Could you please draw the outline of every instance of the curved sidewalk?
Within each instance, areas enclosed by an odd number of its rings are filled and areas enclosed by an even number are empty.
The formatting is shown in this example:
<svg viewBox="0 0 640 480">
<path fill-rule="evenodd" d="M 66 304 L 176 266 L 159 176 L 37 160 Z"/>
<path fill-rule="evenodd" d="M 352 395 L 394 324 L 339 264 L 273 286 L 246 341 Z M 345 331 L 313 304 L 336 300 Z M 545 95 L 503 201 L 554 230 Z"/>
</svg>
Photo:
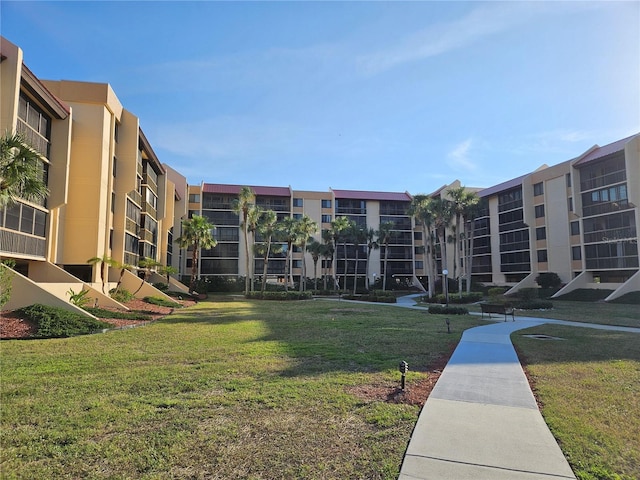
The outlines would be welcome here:
<svg viewBox="0 0 640 480">
<path fill-rule="evenodd" d="M 515 322 L 504 322 L 473 328 L 465 331 L 459 344 L 423 408 L 411 438 L 401 469 L 399 480 L 426 479 L 475 479 L 576 479 L 572 471 L 540 413 L 509 337 L 513 331 L 537 325 L 545 322 L 520 318 Z"/>
</svg>

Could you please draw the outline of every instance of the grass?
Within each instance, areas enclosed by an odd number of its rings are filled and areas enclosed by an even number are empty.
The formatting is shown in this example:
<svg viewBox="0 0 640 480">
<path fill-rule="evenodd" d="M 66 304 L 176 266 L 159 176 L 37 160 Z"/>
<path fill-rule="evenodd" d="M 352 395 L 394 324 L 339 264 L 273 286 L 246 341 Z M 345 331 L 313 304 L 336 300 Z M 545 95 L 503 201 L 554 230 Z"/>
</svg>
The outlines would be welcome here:
<svg viewBox="0 0 640 480">
<path fill-rule="evenodd" d="M 579 479 L 584 480 L 640 479 L 640 450 L 637 443 L 640 438 L 640 351 L 638 334 L 606 331 L 553 325 L 544 325 L 514 333 L 512 338 L 517 349 L 527 366 L 527 370 L 534 382 L 537 395 L 543 405 L 542 413 Z M 562 341 L 540 340 L 523 337 L 533 333 L 561 337 Z"/>
<path fill-rule="evenodd" d="M 409 364 L 408 384 L 427 375 L 429 365 L 458 342 L 462 330 L 482 323 L 476 318 L 468 316 L 451 318 L 453 334 L 447 334 L 444 317 L 382 305 L 366 305 L 332 301 L 264 302 L 216 297 L 216 302 L 202 302 L 145 327 L 65 339 L 2 342 L 0 459 L 3 479 L 34 478 L 133 478 L 156 479 L 184 478 L 311 479 L 397 479 L 400 463 L 418 415 L 419 407 L 357 397 L 353 388 L 399 384 L 398 363 L 405 359 Z"/>
<path fill-rule="evenodd" d="M 516 316 L 521 316 L 543 318 L 548 318 L 571 321 L 633 327 L 640 327 L 640 309 L 638 305 L 624 304 L 616 304 L 600 302 L 564 301 L 552 299 L 553 308 L 548 310 L 516 310 Z M 465 306 L 471 311 L 480 312 L 480 306 L 471 304 Z"/>
</svg>

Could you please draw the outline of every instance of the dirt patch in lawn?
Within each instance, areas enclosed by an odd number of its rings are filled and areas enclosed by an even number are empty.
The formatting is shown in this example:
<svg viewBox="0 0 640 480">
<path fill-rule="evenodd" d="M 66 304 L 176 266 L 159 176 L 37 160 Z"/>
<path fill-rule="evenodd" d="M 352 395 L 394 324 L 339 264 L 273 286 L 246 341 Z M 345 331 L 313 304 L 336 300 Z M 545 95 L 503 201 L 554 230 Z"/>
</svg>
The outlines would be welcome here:
<svg viewBox="0 0 640 480">
<path fill-rule="evenodd" d="M 428 398 L 455 349 L 454 345 L 447 354 L 443 355 L 430 365 L 426 373 L 427 377 L 406 383 L 404 391 L 400 389 L 400 374 L 398 374 L 398 382 L 396 385 L 384 384 L 375 384 L 363 385 L 349 388 L 348 392 L 367 402 L 378 401 L 416 405 L 422 407 Z"/>
</svg>

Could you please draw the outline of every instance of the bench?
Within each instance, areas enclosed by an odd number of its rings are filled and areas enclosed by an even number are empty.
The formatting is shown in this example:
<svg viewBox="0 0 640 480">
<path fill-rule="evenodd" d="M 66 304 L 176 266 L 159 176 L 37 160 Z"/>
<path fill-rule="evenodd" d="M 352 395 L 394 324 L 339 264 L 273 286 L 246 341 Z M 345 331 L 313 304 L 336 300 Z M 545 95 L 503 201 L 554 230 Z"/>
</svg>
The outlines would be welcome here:
<svg viewBox="0 0 640 480">
<path fill-rule="evenodd" d="M 484 318 L 484 314 L 487 313 L 491 319 L 491 313 L 502 314 L 505 316 L 505 321 L 507 321 L 507 315 L 511 315 L 514 322 L 515 320 L 514 311 L 513 307 L 507 304 L 496 304 L 480 303 L 482 314 L 482 318 Z"/>
</svg>

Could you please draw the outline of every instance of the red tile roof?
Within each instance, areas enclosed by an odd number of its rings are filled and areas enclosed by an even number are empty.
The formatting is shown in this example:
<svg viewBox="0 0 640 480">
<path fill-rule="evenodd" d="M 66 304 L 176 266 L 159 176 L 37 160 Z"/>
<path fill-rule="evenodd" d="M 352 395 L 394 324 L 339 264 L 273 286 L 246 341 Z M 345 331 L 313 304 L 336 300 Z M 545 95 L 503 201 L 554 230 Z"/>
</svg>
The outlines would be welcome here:
<svg viewBox="0 0 640 480">
<path fill-rule="evenodd" d="M 203 193 L 216 193 L 237 195 L 245 185 L 212 184 L 206 183 L 203 186 Z M 248 186 L 253 190 L 256 195 L 267 196 L 272 196 L 291 197 L 291 191 L 289 187 L 280 187 L 258 186 Z"/>
<path fill-rule="evenodd" d="M 412 197 L 406 192 L 403 193 L 389 192 L 361 191 L 349 190 L 336 190 L 332 189 L 336 199 L 345 199 L 389 201 L 411 201 Z"/>
<path fill-rule="evenodd" d="M 635 134 L 628 137 L 617 141 L 602 147 L 596 146 L 589 151 L 585 156 L 572 165 L 574 166 L 579 166 L 598 159 L 610 154 L 623 150 L 626 144 L 635 137 L 640 136 L 640 134 Z"/>
</svg>

